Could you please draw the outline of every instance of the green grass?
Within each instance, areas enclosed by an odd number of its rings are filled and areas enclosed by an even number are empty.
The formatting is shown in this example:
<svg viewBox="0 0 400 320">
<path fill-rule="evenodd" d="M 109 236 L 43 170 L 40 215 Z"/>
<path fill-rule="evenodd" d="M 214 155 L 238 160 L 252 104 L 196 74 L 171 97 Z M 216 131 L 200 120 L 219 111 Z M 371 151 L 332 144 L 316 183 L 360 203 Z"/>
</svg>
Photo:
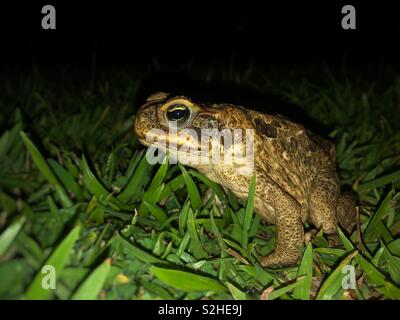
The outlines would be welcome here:
<svg viewBox="0 0 400 320">
<path fill-rule="evenodd" d="M 400 211 L 399 207 L 400 167 L 400 76 L 388 73 L 373 81 L 357 77 L 348 78 L 325 71 L 301 70 L 281 74 L 270 72 L 261 73 L 250 69 L 243 72 L 192 71 L 195 76 L 211 85 L 215 82 L 233 82 L 263 92 L 272 92 L 299 105 L 307 113 L 331 129 L 330 135 L 337 145 L 337 159 L 343 185 L 352 186 L 360 198 L 361 244 L 355 231 L 350 235 L 340 234 L 342 246 L 330 248 L 325 238 L 319 233 L 313 245 L 308 245 L 299 266 L 276 269 L 265 269 L 260 266 L 259 259 L 274 249 L 275 227 L 265 224 L 253 212 L 252 195 L 247 203 L 225 193 L 222 188 L 194 170 L 165 162 L 161 165 L 151 166 L 144 160 L 144 150 L 133 135 L 132 128 L 136 106 L 132 105 L 145 73 L 108 73 L 95 81 L 76 80 L 73 76 L 55 81 L 36 71 L 19 80 L 10 80 L 0 93 L 0 225 L 0 299 L 157 299 L 378 299 L 400 299 Z M 344 290 L 341 285 L 343 277 L 342 268 L 346 265 L 354 265 L 357 279 L 357 290 Z M 56 267 L 56 290 L 44 290 L 41 285 L 43 275 L 42 266 L 50 264 Z"/>
</svg>

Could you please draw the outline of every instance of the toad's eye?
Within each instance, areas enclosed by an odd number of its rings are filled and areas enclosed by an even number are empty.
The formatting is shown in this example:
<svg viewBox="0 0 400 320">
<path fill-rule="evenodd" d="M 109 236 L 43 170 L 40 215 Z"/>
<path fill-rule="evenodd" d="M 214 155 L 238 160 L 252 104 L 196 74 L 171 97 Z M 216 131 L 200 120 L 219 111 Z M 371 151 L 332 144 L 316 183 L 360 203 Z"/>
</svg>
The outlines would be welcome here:
<svg viewBox="0 0 400 320">
<path fill-rule="evenodd" d="M 187 120 L 188 119 L 190 115 L 190 111 L 188 107 L 184 105 L 178 104 L 177 105 L 173 105 L 168 108 L 167 112 L 167 116 L 168 120 L 173 121 L 183 122 Z"/>
</svg>

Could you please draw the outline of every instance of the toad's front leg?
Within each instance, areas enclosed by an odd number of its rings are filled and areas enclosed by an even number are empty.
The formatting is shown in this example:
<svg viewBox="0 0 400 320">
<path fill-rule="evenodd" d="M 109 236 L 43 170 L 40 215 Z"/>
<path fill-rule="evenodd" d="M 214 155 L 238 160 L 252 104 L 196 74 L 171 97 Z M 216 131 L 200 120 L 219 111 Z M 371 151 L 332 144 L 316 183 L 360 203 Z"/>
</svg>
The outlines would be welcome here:
<svg viewBox="0 0 400 320">
<path fill-rule="evenodd" d="M 263 267 L 276 266 L 284 266 L 296 264 L 301 257 L 302 253 L 302 248 L 304 244 L 304 229 L 301 217 L 301 208 L 298 202 L 289 195 L 285 193 L 280 189 L 276 190 L 270 191 L 276 195 L 271 194 L 269 197 L 263 199 L 276 200 L 272 205 L 275 211 L 275 221 L 277 228 L 276 248 L 274 252 L 262 258 L 261 263 Z"/>
</svg>

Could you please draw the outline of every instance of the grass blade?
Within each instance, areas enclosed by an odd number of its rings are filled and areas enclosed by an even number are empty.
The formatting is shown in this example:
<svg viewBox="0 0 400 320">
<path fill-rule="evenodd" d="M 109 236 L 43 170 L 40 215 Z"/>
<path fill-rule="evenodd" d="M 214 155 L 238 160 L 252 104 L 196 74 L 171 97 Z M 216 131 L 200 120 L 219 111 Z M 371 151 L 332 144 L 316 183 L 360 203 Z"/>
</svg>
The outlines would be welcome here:
<svg viewBox="0 0 400 320">
<path fill-rule="evenodd" d="M 22 228 L 25 222 L 25 216 L 22 216 L 12 222 L 10 226 L 5 230 L 3 232 L 0 236 L 0 257 L 5 253 L 18 234 L 19 232 Z"/>
<path fill-rule="evenodd" d="M 201 181 L 205 184 L 212 189 L 217 196 L 224 205 L 227 203 L 227 199 L 221 187 L 216 183 L 212 181 L 208 178 L 199 172 L 193 170 L 189 170 L 189 173 Z"/>
<path fill-rule="evenodd" d="M 224 291 L 226 290 L 225 286 L 221 284 L 218 280 L 212 278 L 189 272 L 174 269 L 170 269 L 153 266 L 149 269 L 158 279 L 166 284 L 175 288 L 186 292 L 207 291 Z"/>
<path fill-rule="evenodd" d="M 188 192 L 191 204 L 191 205 L 195 211 L 201 207 L 201 198 L 197 187 L 193 181 L 192 177 L 188 174 L 187 170 L 180 163 L 179 166 L 182 172 L 184 179 Z"/>
<path fill-rule="evenodd" d="M 76 195 L 78 199 L 82 199 L 83 195 L 83 193 L 82 189 L 78 183 L 75 180 L 72 174 L 62 166 L 56 161 L 52 159 L 48 159 L 47 161 L 57 177 L 65 187 L 68 190 L 72 192 Z"/>
<path fill-rule="evenodd" d="M 323 283 L 317 295 L 316 300 L 331 300 L 338 292 L 342 286 L 342 280 L 345 275 L 342 272 L 344 266 L 350 265 L 352 259 L 358 255 L 358 250 L 351 253 L 344 259 L 341 262 L 333 272 L 331 272 L 327 279 Z"/>
<path fill-rule="evenodd" d="M 141 280 L 140 282 L 143 286 L 147 290 L 155 294 L 162 299 L 167 300 L 174 300 L 174 296 L 173 296 L 164 288 L 152 282 L 144 280 Z"/>
<path fill-rule="evenodd" d="M 56 185 L 60 185 L 59 181 L 51 170 L 46 161 L 39 151 L 33 143 L 23 131 L 20 131 L 20 134 L 31 156 L 33 161 L 42 174 L 50 184 L 54 186 Z"/>
<path fill-rule="evenodd" d="M 140 189 L 144 186 L 146 176 L 148 176 L 151 168 L 151 166 L 148 162 L 145 154 L 139 164 L 134 173 L 125 187 L 122 191 L 117 197 L 117 199 L 125 203 L 130 201 L 135 202 L 138 198 Z"/>
<path fill-rule="evenodd" d="M 230 292 L 232 296 L 235 300 L 249 300 L 249 298 L 247 294 L 232 284 L 228 282 L 227 281 L 226 285 Z"/>
<path fill-rule="evenodd" d="M 74 300 L 92 300 L 96 299 L 105 282 L 111 268 L 111 259 L 108 258 L 90 274 L 86 280 L 82 283 L 70 299 Z"/>
<path fill-rule="evenodd" d="M 394 172 L 378 178 L 371 181 L 366 182 L 362 184 L 357 187 L 357 191 L 361 193 L 362 192 L 368 191 L 369 189 L 382 187 L 383 186 L 400 181 L 400 170 Z"/>
<path fill-rule="evenodd" d="M 353 251 L 355 249 L 353 244 L 346 236 L 343 232 L 339 226 L 338 229 L 338 234 L 344 246 L 347 251 L 348 252 Z"/>
<path fill-rule="evenodd" d="M 196 224 L 193 212 L 190 208 L 188 212 L 187 223 L 187 229 L 190 235 L 190 246 L 194 255 L 197 259 L 201 259 L 206 257 L 208 256 L 203 247 L 199 239 L 196 229 Z"/>
<path fill-rule="evenodd" d="M 162 224 L 168 218 L 167 216 L 161 208 L 156 205 L 149 203 L 145 201 L 144 204 L 153 216 Z"/>
<path fill-rule="evenodd" d="M 115 241 L 119 243 L 126 249 L 129 254 L 133 256 L 146 263 L 152 264 L 157 263 L 163 263 L 164 261 L 133 245 L 119 235 L 114 238 L 114 242 Z"/>
<path fill-rule="evenodd" d="M 268 300 L 274 300 L 285 294 L 291 290 L 295 289 L 299 286 L 302 285 L 305 280 L 303 279 L 305 278 L 299 278 L 297 281 L 284 287 L 278 289 L 271 292 L 268 296 Z"/>
<path fill-rule="evenodd" d="M 109 193 L 105 188 L 98 180 L 95 175 L 91 171 L 84 155 L 82 157 L 82 167 L 84 175 L 83 182 L 84 180 L 84 184 L 91 194 L 95 195 L 99 199 L 105 198 L 109 199 L 110 203 L 114 204 L 115 209 L 124 209 L 129 210 L 129 206 L 128 206 L 120 201 Z"/>
<path fill-rule="evenodd" d="M 62 200 L 64 205 L 69 206 L 73 204 L 66 192 L 57 178 L 52 171 L 44 158 L 36 147 L 33 143 L 23 131 L 20 131 L 20 135 L 26 146 L 31 156 L 33 161 L 39 170 L 49 183 L 54 187 L 55 187 L 57 192 Z"/>
<path fill-rule="evenodd" d="M 256 184 L 256 177 L 257 176 L 253 175 L 249 188 L 249 194 L 246 206 L 245 214 L 244 215 L 242 232 L 241 237 L 241 241 L 242 247 L 247 248 L 248 242 L 248 234 L 250 227 L 252 219 L 253 213 L 254 204 L 254 200 Z"/>
<path fill-rule="evenodd" d="M 105 188 L 97 179 L 90 169 L 85 156 L 83 154 L 82 159 L 82 167 L 84 175 L 84 183 L 87 188 L 90 192 L 90 193 L 94 195 L 98 198 L 106 197 L 110 194 L 109 193 Z"/>
<path fill-rule="evenodd" d="M 293 296 L 296 299 L 305 300 L 309 300 L 310 296 L 312 281 L 313 266 L 312 245 L 310 241 L 307 246 L 297 273 L 297 280 L 304 276 L 304 280 L 301 285 L 298 286 L 294 289 Z"/>
<path fill-rule="evenodd" d="M 389 211 L 394 209 L 391 207 L 391 203 L 393 196 L 393 191 L 390 191 L 385 197 L 380 206 L 373 216 L 371 217 L 367 227 L 364 232 L 363 237 L 365 241 L 371 240 L 376 234 L 376 230 L 378 229 L 378 224 L 381 220 Z"/>
<path fill-rule="evenodd" d="M 80 230 L 80 226 L 78 226 L 73 229 L 70 232 L 57 247 L 50 256 L 44 264 L 45 265 L 49 265 L 54 267 L 55 273 L 55 282 L 58 279 L 67 263 L 75 243 L 78 238 Z M 26 298 L 35 300 L 40 299 L 47 299 L 51 297 L 54 292 L 53 290 L 45 289 L 42 286 L 42 281 L 44 274 L 40 271 L 36 275 L 33 281 L 29 287 L 26 293 Z"/>
<path fill-rule="evenodd" d="M 362 256 L 358 256 L 358 261 L 361 268 L 364 272 L 367 278 L 377 286 L 377 290 L 383 293 L 387 298 L 396 300 L 400 299 L 400 289 L 391 283 L 385 280 L 385 275 L 381 272 L 371 263 Z"/>
<path fill-rule="evenodd" d="M 144 195 L 138 211 L 141 216 L 148 216 L 148 211 L 149 211 L 145 203 L 151 204 L 152 205 L 156 205 L 156 204 L 159 200 L 163 190 L 166 184 L 162 184 L 151 190 L 150 189 L 146 191 Z"/>
<path fill-rule="evenodd" d="M 147 216 L 149 210 L 145 204 L 146 202 L 154 206 L 160 198 L 162 194 L 165 184 L 163 184 L 164 179 L 166 175 L 168 168 L 168 155 L 166 155 L 163 161 L 156 174 L 152 180 L 149 186 L 144 195 L 138 211 L 142 216 Z"/>
<path fill-rule="evenodd" d="M 183 188 L 185 184 L 185 181 L 183 175 L 181 174 L 170 181 L 166 184 L 160 197 L 160 199 L 164 199 L 170 196 L 171 194 L 179 189 Z"/>
</svg>

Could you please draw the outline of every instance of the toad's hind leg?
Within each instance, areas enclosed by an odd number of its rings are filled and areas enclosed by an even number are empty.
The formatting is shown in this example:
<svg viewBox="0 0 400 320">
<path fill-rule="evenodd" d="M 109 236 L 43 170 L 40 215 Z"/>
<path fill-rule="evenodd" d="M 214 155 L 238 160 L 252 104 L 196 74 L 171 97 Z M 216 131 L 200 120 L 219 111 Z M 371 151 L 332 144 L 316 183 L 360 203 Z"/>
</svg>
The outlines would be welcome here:
<svg viewBox="0 0 400 320">
<path fill-rule="evenodd" d="M 304 243 L 304 229 L 300 214 L 292 214 L 289 216 L 280 216 L 276 221 L 277 228 L 276 247 L 274 252 L 262 258 L 261 263 L 263 267 L 274 266 L 287 266 L 296 264 L 301 257 L 302 253 L 302 247 Z"/>
<path fill-rule="evenodd" d="M 356 197 L 351 193 L 344 193 L 340 194 L 340 187 L 338 179 L 335 175 L 327 174 L 321 174 L 318 178 L 316 185 L 311 193 L 310 200 L 310 216 L 313 223 L 318 229 L 322 228 L 323 232 L 328 235 L 336 235 L 338 224 L 348 232 L 351 231 L 355 224 L 355 215 Z M 335 236 L 331 238 L 336 244 L 340 240 Z"/>
<path fill-rule="evenodd" d="M 356 222 L 356 197 L 353 193 L 349 192 L 343 192 L 339 197 L 337 205 L 337 219 L 340 226 L 344 228 L 350 234 Z"/>
<path fill-rule="evenodd" d="M 315 185 L 311 192 L 310 199 L 310 217 L 312 222 L 318 229 L 322 228 L 323 232 L 328 235 L 337 234 L 337 224 L 338 224 L 336 211 L 340 190 L 339 182 L 336 176 L 327 173 L 319 175 Z"/>
<path fill-rule="evenodd" d="M 261 263 L 264 267 L 277 265 L 282 266 L 293 265 L 301 258 L 302 252 L 302 248 L 304 244 L 304 229 L 301 214 L 301 208 L 299 203 L 293 198 L 278 187 L 265 184 L 263 190 L 264 195 L 261 199 L 268 199 L 268 205 L 274 209 L 275 215 L 275 223 L 277 227 L 276 246 L 275 251 L 267 256 L 262 258 Z M 262 217 L 264 215 L 260 212 Z"/>
</svg>

